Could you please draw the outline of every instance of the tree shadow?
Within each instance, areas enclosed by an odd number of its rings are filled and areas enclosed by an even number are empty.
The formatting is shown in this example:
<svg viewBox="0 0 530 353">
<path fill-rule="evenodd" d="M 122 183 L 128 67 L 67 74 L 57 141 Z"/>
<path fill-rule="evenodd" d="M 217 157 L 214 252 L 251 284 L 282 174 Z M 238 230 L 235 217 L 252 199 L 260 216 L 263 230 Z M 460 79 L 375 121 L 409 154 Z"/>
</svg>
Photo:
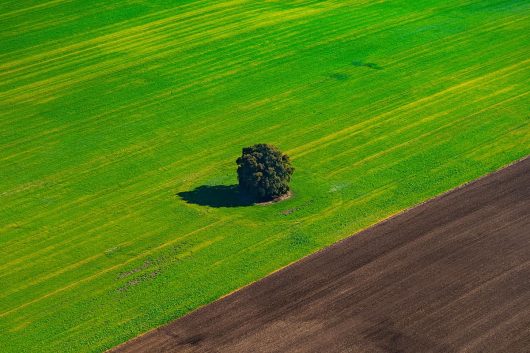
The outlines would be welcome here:
<svg viewBox="0 0 530 353">
<path fill-rule="evenodd" d="M 217 208 L 224 207 L 241 207 L 254 205 L 255 201 L 240 192 L 238 185 L 216 185 L 212 186 L 206 185 L 202 185 L 190 191 L 179 192 L 177 194 L 181 199 L 190 204 L 195 204 L 203 206 L 208 206 Z"/>
</svg>

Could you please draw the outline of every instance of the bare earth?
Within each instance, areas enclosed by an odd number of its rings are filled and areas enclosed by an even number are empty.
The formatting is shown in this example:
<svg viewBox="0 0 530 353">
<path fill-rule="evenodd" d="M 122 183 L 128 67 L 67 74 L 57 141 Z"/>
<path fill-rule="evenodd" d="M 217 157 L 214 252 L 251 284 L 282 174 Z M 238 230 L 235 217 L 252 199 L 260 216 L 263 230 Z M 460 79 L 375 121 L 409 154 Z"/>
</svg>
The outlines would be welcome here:
<svg viewBox="0 0 530 353">
<path fill-rule="evenodd" d="M 530 352 L 530 159 L 528 158 L 501 171 L 435 199 L 338 243 L 229 296 L 114 349 L 114 352 L 301 352 L 419 352 L 504 352 L 509 353 Z"/>
</svg>

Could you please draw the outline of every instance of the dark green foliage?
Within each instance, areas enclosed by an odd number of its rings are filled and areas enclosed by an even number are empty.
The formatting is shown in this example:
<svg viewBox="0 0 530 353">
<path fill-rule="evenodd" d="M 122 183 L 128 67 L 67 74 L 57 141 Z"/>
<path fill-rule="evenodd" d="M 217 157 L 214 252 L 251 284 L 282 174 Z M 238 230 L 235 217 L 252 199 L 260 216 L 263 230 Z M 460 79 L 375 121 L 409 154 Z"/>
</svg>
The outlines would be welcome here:
<svg viewBox="0 0 530 353">
<path fill-rule="evenodd" d="M 238 158 L 236 162 L 238 166 L 237 172 L 238 174 L 239 186 L 242 192 L 258 201 L 269 201 L 289 193 L 289 183 L 294 170 L 291 164 L 289 157 L 281 152 L 277 147 L 267 144 L 257 144 L 250 147 L 243 148 L 242 152 L 242 156 Z"/>
</svg>

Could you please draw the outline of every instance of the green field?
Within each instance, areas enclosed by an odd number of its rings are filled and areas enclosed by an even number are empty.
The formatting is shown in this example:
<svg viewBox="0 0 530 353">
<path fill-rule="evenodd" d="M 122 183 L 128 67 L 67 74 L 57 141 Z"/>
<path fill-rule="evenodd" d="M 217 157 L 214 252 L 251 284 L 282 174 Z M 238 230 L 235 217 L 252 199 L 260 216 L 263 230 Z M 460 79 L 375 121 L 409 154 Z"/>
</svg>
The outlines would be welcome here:
<svg viewBox="0 0 530 353">
<path fill-rule="evenodd" d="M 0 5 L 0 348 L 1 352 L 99 352 L 175 318 L 401 210 L 530 154 L 530 3 L 525 0 L 311 1 L 27 0 L 4 0 Z M 196 187 L 235 184 L 235 161 L 244 146 L 259 142 L 274 143 L 291 156 L 296 170 L 292 184 L 295 197 L 270 206 L 228 207 L 221 189 L 193 191 Z M 177 195 L 187 191 L 200 202 L 190 203 Z"/>
</svg>

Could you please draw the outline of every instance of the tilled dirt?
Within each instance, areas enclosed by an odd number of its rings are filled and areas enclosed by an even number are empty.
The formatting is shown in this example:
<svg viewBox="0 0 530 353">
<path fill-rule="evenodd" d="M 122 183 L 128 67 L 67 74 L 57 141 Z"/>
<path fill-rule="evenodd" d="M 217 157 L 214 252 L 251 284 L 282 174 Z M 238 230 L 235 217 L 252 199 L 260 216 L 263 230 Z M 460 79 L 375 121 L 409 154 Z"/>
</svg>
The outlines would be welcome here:
<svg viewBox="0 0 530 353">
<path fill-rule="evenodd" d="M 362 353 L 405 352 L 484 352 L 507 353 L 530 352 L 530 158 L 518 163 L 390 219 L 306 258 L 260 281 L 171 323 L 117 347 L 113 352 L 351 352 Z"/>
</svg>

